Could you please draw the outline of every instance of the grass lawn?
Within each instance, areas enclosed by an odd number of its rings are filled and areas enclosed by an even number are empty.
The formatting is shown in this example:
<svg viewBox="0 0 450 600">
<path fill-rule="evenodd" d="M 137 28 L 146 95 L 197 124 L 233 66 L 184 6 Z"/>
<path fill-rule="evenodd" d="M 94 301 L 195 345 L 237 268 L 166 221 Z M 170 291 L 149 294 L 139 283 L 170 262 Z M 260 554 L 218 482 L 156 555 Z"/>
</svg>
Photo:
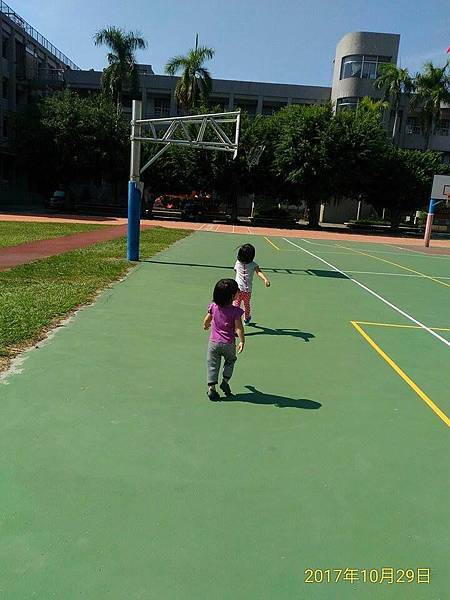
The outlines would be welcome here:
<svg viewBox="0 0 450 600">
<path fill-rule="evenodd" d="M 21 266 L 0 273 L 0 370 L 7 368 L 10 359 L 24 348 L 39 340 L 45 332 L 58 320 L 69 314 L 73 309 L 92 300 L 97 291 L 124 275 L 132 267 L 126 259 L 126 239 L 123 237 Z M 147 258 L 166 248 L 176 241 L 188 235 L 189 231 L 152 228 L 141 233 L 141 256 Z"/>
<path fill-rule="evenodd" d="M 35 241 L 60 237 L 78 233 L 86 232 L 104 227 L 103 225 L 91 224 L 48 223 L 28 222 L 0 222 L 0 248 L 8 247 Z"/>
</svg>

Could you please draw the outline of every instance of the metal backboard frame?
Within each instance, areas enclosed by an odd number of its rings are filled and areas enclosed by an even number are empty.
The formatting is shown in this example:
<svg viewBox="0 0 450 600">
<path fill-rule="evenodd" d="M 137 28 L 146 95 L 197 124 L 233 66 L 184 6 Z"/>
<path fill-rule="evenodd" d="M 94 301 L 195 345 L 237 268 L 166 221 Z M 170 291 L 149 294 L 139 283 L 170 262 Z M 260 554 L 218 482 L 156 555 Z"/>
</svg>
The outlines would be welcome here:
<svg viewBox="0 0 450 600">
<path fill-rule="evenodd" d="M 193 148 L 228 152 L 233 154 L 233 160 L 237 155 L 239 141 L 240 119 L 240 111 L 231 112 L 150 119 L 137 119 L 132 122 L 132 127 L 139 128 L 139 132 L 132 133 L 131 141 L 152 143 L 163 146 L 140 170 L 140 175 L 172 145 L 185 146 Z M 232 124 L 234 129 L 232 137 L 223 129 L 225 124 Z"/>
<path fill-rule="evenodd" d="M 140 178 L 143 172 L 160 157 L 171 146 L 181 146 L 200 149 L 229 152 L 236 158 L 239 145 L 240 122 L 241 116 L 240 110 L 232 112 L 217 113 L 150 119 L 142 119 L 142 101 L 133 100 L 132 110 L 131 131 L 130 177 L 128 192 L 128 227 L 127 254 L 128 260 L 134 261 L 139 260 L 140 214 L 142 190 Z M 141 167 L 141 144 L 147 142 L 162 146 L 145 165 Z"/>
</svg>

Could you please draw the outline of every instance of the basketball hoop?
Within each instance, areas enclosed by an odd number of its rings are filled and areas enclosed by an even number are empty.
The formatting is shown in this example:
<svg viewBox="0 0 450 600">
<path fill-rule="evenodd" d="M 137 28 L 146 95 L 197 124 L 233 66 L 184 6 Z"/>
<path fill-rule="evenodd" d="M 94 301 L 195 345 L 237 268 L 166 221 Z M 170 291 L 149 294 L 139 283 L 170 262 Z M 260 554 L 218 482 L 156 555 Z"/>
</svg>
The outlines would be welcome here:
<svg viewBox="0 0 450 600">
<path fill-rule="evenodd" d="M 239 144 L 240 121 L 241 117 L 240 110 L 231 112 L 193 115 L 152 119 L 142 119 L 142 101 L 133 100 L 132 107 L 131 133 L 130 176 L 128 191 L 128 218 L 127 259 L 133 261 L 139 260 L 140 216 L 142 189 L 141 175 L 172 146 L 178 146 L 231 153 L 234 160 L 237 155 Z M 141 168 L 141 146 L 143 142 L 151 143 L 159 147 L 158 151 Z"/>
<path fill-rule="evenodd" d="M 450 176 L 442 175 L 435 175 L 433 178 L 432 190 L 425 230 L 424 241 L 425 247 L 429 247 L 430 243 L 434 220 L 437 207 L 445 206 L 446 211 L 450 206 Z"/>
<path fill-rule="evenodd" d="M 248 170 L 250 171 L 253 167 L 258 165 L 261 157 L 265 149 L 265 145 L 256 145 L 247 152 L 246 159 Z"/>
<path fill-rule="evenodd" d="M 132 119 L 131 142 L 149 142 L 162 146 L 159 150 L 139 171 L 139 176 L 171 146 L 183 146 L 192 148 L 230 152 L 235 160 L 238 151 L 240 120 L 240 111 L 205 114 L 176 117 L 149 119 Z M 231 125 L 234 130 L 232 135 L 223 128 L 226 124 Z"/>
</svg>

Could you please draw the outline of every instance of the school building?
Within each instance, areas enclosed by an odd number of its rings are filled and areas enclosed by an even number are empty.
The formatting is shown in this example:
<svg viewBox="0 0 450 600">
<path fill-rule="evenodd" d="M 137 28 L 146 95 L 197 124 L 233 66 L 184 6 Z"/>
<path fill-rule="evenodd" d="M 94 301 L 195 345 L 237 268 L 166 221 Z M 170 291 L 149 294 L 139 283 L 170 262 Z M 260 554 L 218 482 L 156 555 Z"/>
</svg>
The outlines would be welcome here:
<svg viewBox="0 0 450 600">
<path fill-rule="evenodd" d="M 0 24 L 1 40 L 0 79 L 2 83 L 0 98 L 0 206 L 32 196 L 32 184 L 28 185 L 15 166 L 15 158 L 11 142 L 11 116 L 26 103 L 34 102 L 43 96 L 65 88 L 76 90 L 81 94 L 90 94 L 100 89 L 102 71 L 82 69 L 55 47 L 4 2 L 0 0 Z M 332 101 L 337 110 L 356 107 L 360 99 L 366 96 L 377 99 L 383 95 L 373 85 L 381 63 L 397 63 L 400 38 L 399 34 L 368 32 L 353 32 L 347 34 L 338 42 L 334 59 L 333 79 L 330 87 L 214 79 L 211 103 L 224 110 L 243 109 L 250 115 L 269 115 L 289 104 L 311 104 Z M 174 94 L 177 78 L 154 73 L 151 65 L 140 64 L 140 92 L 145 117 L 177 116 L 178 108 Z M 402 102 L 396 141 L 400 147 L 422 149 L 424 144 L 419 115 L 411 111 L 405 98 Z M 335 207 L 332 203 L 323 205 L 321 215 L 323 222 L 342 222 L 352 218 L 368 216 L 372 208 L 348 200 Z M 450 107 L 444 107 L 443 117 L 430 141 L 430 148 L 441 151 L 450 158 Z M 131 99 L 124 97 L 124 110 L 131 114 Z M 393 115 L 386 115 L 386 127 L 392 126 Z"/>
</svg>

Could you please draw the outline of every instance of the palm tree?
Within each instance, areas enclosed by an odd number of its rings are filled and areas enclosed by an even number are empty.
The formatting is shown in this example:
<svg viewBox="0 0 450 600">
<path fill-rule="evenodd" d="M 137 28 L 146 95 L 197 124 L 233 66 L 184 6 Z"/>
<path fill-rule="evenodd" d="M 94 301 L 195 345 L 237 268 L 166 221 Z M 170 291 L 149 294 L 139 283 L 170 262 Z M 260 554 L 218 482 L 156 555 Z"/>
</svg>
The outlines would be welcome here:
<svg viewBox="0 0 450 600">
<path fill-rule="evenodd" d="M 376 116 L 380 119 L 382 118 L 383 114 L 389 107 L 389 102 L 384 100 L 375 100 L 367 96 L 360 99 L 357 108 L 357 112 L 365 114 L 372 114 Z"/>
<path fill-rule="evenodd" d="M 139 49 L 144 49 L 147 45 L 146 41 L 142 38 L 139 32 L 131 32 L 126 33 L 123 29 L 115 27 L 108 27 L 97 32 L 94 36 L 94 41 L 95 45 L 106 45 L 110 50 L 107 56 L 109 66 L 104 69 L 102 77 L 102 86 L 108 96 L 116 101 L 118 113 L 120 110 L 121 99 L 123 89 L 127 87 L 130 90 L 132 97 L 137 97 L 139 89 L 139 79 L 135 57 L 135 51 Z"/>
<path fill-rule="evenodd" d="M 421 119 L 424 136 L 425 145 L 425 149 L 429 149 L 431 135 L 434 133 L 442 114 L 442 105 L 450 103 L 450 75 L 448 71 L 449 61 L 442 67 L 434 66 L 431 60 L 424 65 L 421 73 L 417 74 L 414 79 L 415 93 L 411 100 L 411 108 L 421 110 Z"/>
<path fill-rule="evenodd" d="M 184 109 L 191 110 L 198 105 L 199 101 L 207 103 L 212 89 L 212 79 L 209 71 L 204 65 L 205 61 L 213 58 L 215 52 L 214 49 L 203 46 L 198 46 L 198 34 L 196 38 L 195 48 L 191 48 L 188 52 L 186 56 L 178 55 L 169 60 L 165 68 L 166 73 L 173 76 L 180 73 L 180 77 L 176 85 L 175 94 L 178 101 Z"/>
<path fill-rule="evenodd" d="M 390 102 L 395 112 L 395 116 L 392 131 L 392 140 L 394 144 L 397 133 L 397 126 L 399 118 L 400 104 L 402 94 L 409 93 L 413 90 L 413 82 L 408 69 L 398 67 L 391 63 L 380 64 L 379 74 L 374 83 L 375 88 L 383 91 L 385 100 Z"/>
</svg>

